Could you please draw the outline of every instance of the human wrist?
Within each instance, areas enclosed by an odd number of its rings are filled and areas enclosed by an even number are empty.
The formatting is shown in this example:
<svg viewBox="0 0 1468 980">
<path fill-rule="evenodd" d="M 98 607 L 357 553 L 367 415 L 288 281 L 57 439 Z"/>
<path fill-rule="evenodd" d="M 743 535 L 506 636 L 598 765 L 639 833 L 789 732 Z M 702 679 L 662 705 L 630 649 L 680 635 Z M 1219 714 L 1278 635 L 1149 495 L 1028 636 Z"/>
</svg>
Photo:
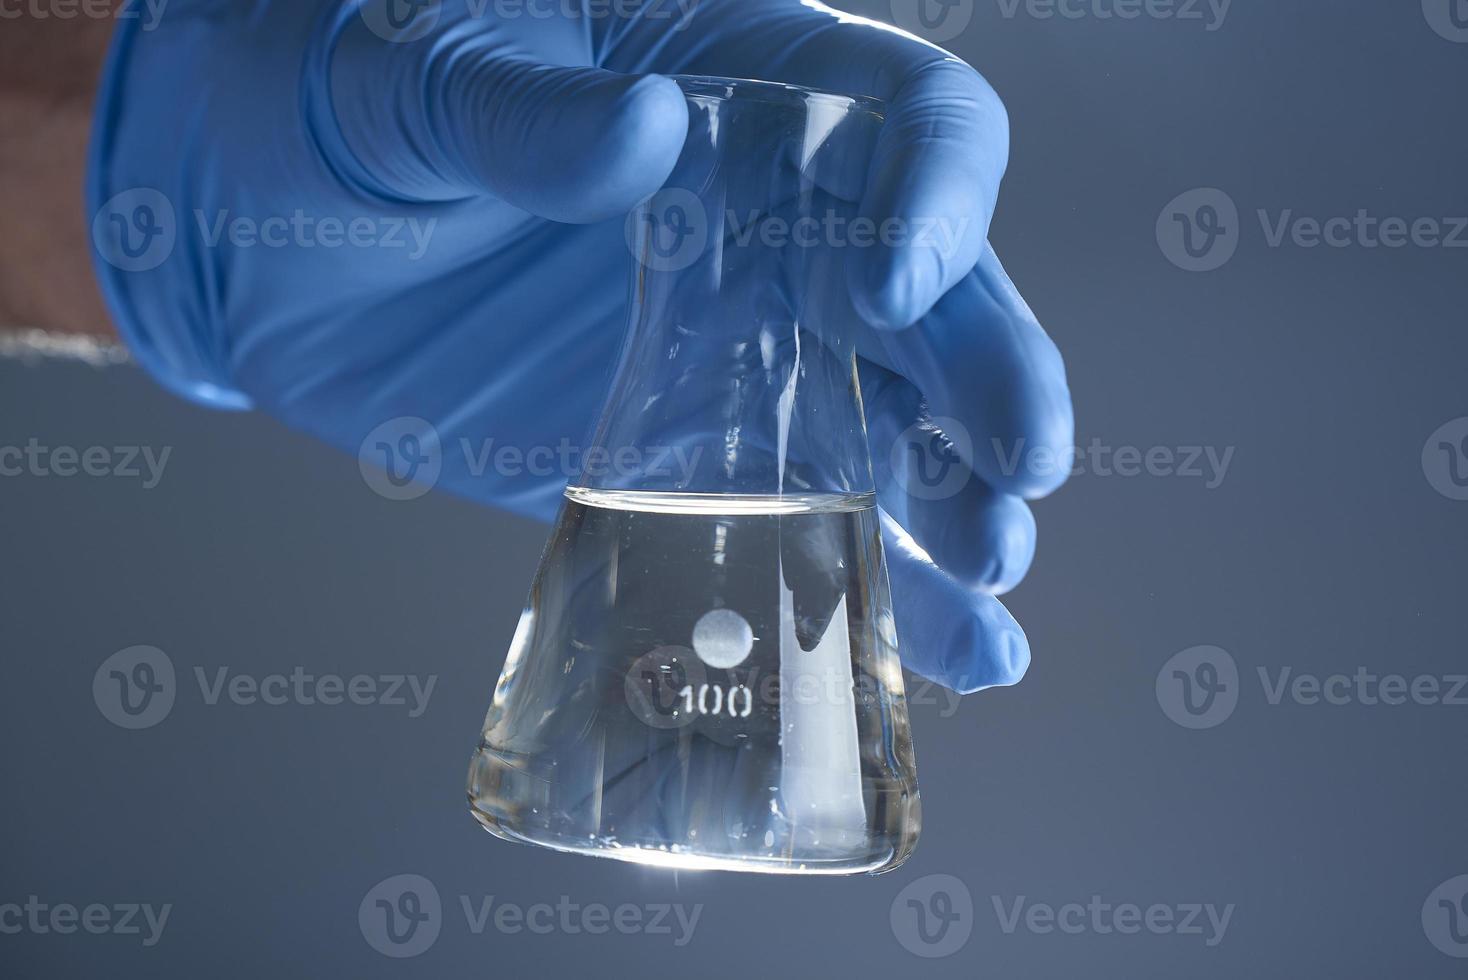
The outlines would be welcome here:
<svg viewBox="0 0 1468 980">
<path fill-rule="evenodd" d="M 115 333 L 93 275 L 83 188 L 93 103 L 114 24 L 111 6 L 91 5 L 92 16 L 61 19 L 29 11 L 6 23 L 0 42 L 0 228 L 0 329 L 31 327 L 54 333 L 114 337 Z"/>
</svg>

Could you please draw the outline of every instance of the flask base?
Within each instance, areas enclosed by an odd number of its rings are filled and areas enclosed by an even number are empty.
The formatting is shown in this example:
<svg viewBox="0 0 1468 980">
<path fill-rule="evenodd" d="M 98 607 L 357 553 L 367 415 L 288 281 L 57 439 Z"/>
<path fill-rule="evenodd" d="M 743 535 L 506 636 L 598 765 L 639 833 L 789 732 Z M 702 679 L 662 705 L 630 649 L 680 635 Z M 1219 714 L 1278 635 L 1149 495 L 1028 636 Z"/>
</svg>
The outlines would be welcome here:
<svg viewBox="0 0 1468 980">
<path fill-rule="evenodd" d="M 607 839 L 562 836 L 540 830 L 520 831 L 471 805 L 473 816 L 492 835 L 506 841 L 543 847 L 565 853 L 605 858 L 652 867 L 680 871 L 723 871 L 778 875 L 804 875 L 847 876 L 883 874 L 900 866 L 911 853 L 912 849 L 899 856 L 890 851 L 858 858 L 837 858 L 791 862 L 782 858 L 734 857 L 706 854 L 673 845 L 646 846 L 630 845 Z"/>
</svg>

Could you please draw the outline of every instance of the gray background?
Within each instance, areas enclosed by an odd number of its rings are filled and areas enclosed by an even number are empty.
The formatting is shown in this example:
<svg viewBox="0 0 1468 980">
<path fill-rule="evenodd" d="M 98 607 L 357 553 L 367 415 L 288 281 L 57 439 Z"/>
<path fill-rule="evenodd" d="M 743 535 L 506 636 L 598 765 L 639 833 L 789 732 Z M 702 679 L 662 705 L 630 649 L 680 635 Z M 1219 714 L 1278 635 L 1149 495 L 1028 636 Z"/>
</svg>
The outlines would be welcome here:
<svg viewBox="0 0 1468 980">
<path fill-rule="evenodd" d="M 1467 216 L 1468 128 L 1462 126 L 1468 43 L 1439 36 L 1418 0 L 1234 4 L 1221 26 L 1163 17 L 1073 19 L 977 0 L 968 29 L 946 43 L 984 71 L 1008 102 L 1014 126 L 1012 161 L 993 241 L 1067 356 L 1082 445 L 1234 449 L 1221 485 L 1183 476 L 1083 474 L 1037 508 L 1042 540 L 1032 575 L 1007 601 L 1032 638 L 1034 665 L 1022 686 L 952 703 L 921 687 L 912 707 L 926 817 L 922 844 L 907 866 L 879 879 L 807 880 L 653 871 L 496 842 L 470 820 L 461 794 L 466 764 L 546 530 L 437 494 L 402 503 L 375 496 L 352 460 L 257 417 L 213 414 L 171 399 L 135 370 L 0 363 L 0 445 L 173 447 L 156 489 L 122 478 L 0 477 L 0 632 L 4 669 L 0 692 L 0 902 L 173 904 L 159 944 L 121 935 L 0 934 L 0 974 L 8 976 L 704 976 L 1463 976 L 1468 964 L 1433 947 L 1421 916 L 1429 892 L 1468 869 L 1463 761 L 1468 706 L 1269 703 L 1256 669 L 1439 676 L 1465 671 L 1462 566 L 1468 505 L 1436 491 L 1422 448 L 1437 427 L 1468 414 L 1467 249 L 1269 246 L 1257 215 Z M 235 671 L 437 675 L 424 716 L 394 706 L 206 705 L 192 672 Z M 470 932 L 458 903 L 461 895 L 515 903 L 702 903 L 693 940 L 678 950 L 669 935 Z M 1108 903 L 1235 905 L 1225 936 L 1003 931 L 993 902 L 1085 903 L 1095 894 Z M 179 672 L 177 704 L 158 726 L 131 732 L 109 723 L 91 697 L 92 675 L 110 654 L 137 643 L 164 649 Z M 380 880 L 409 872 L 433 881 L 445 906 L 437 942 L 410 960 L 380 955 L 358 927 L 358 904 Z M 1174 723 L 1158 701 L 1157 676 L 1172 655 L 1203 643 L 1225 648 L 1238 666 L 1237 707 L 1220 725 L 1195 731 Z M 1236 253 L 1219 269 L 1194 274 L 1169 262 L 1155 230 L 1170 200 L 1195 188 L 1221 188 L 1237 206 Z M 945 956 L 919 938 L 903 888 L 959 894 L 954 875 L 973 901 Z M 850 9 L 891 18 L 887 0 Z"/>
</svg>

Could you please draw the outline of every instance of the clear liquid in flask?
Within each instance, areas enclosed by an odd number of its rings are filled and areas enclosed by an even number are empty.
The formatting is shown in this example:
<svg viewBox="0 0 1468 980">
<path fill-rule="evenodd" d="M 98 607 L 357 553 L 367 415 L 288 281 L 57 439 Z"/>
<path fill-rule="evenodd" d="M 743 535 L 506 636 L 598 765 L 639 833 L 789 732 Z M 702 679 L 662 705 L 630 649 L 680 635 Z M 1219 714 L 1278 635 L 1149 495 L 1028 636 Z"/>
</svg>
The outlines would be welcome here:
<svg viewBox="0 0 1468 980">
<path fill-rule="evenodd" d="M 872 495 L 749 496 L 570 489 L 537 574 L 471 765 L 468 794 L 476 819 L 498 836 L 564 850 L 680 868 L 842 874 L 887 871 L 906 858 L 917 842 L 920 814 L 905 700 L 895 646 L 877 516 Z"/>
</svg>

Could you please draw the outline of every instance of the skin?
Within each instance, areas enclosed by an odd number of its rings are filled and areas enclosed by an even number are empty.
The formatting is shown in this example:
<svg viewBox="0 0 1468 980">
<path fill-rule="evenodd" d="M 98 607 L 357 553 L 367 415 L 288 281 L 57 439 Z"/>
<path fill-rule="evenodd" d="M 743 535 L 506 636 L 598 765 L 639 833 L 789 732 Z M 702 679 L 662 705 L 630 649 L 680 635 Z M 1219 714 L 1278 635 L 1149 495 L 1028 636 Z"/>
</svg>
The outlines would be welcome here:
<svg viewBox="0 0 1468 980">
<path fill-rule="evenodd" d="M 93 276 L 82 187 L 94 99 L 114 21 L 111 17 L 38 18 L 25 6 L 13 11 L 21 16 L 0 22 L 0 327 L 38 327 L 54 333 L 81 334 L 107 339 L 117 338 Z"/>
</svg>

